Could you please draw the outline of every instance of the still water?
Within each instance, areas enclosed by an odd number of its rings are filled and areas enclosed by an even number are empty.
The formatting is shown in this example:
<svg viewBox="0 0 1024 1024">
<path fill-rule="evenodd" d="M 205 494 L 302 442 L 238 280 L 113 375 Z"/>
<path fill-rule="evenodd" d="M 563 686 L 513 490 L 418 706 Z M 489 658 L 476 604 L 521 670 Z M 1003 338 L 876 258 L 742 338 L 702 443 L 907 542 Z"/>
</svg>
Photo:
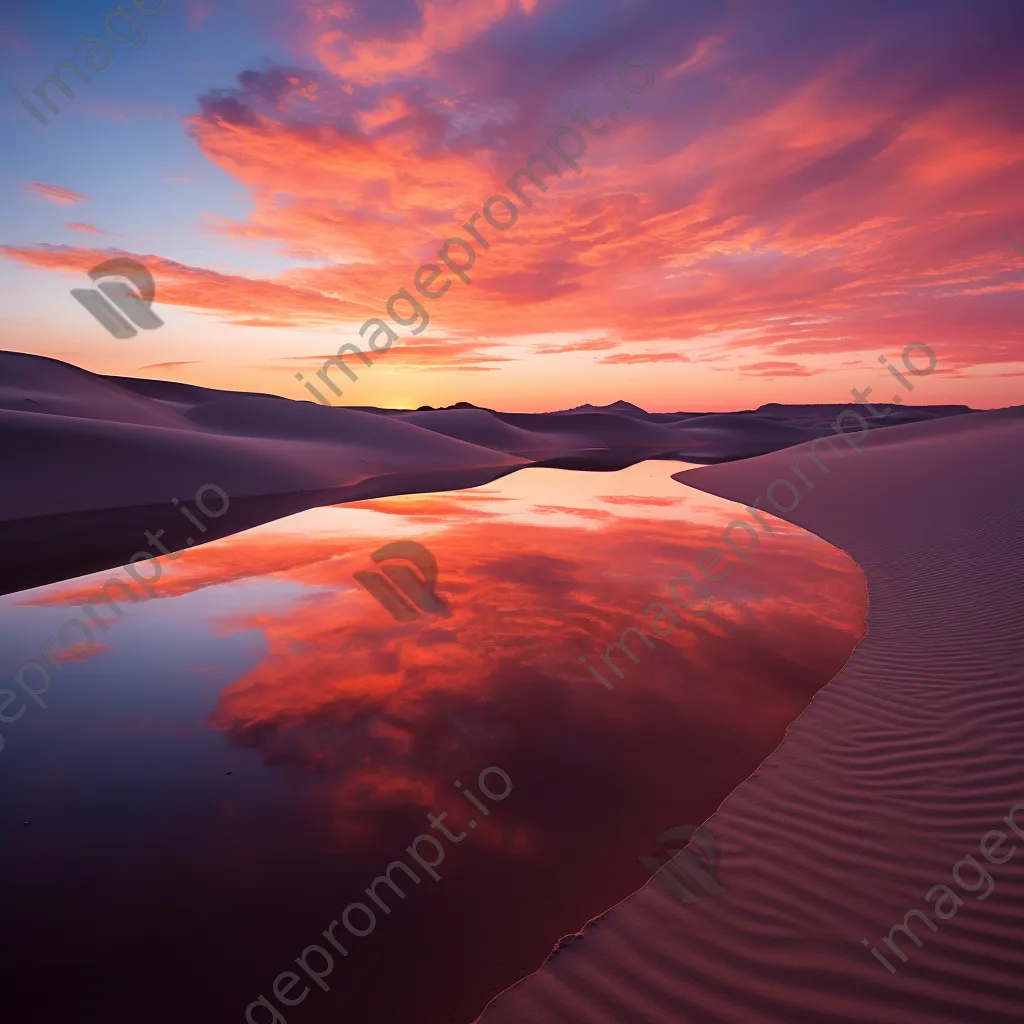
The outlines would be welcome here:
<svg viewBox="0 0 1024 1024">
<path fill-rule="evenodd" d="M 4 864 L 3 1001 L 16 1021 L 241 1022 L 298 1024 L 348 1020 L 377 1024 L 470 1024 L 495 994 L 539 967 L 556 942 L 651 879 L 637 856 L 658 852 L 655 836 L 677 825 L 698 824 L 781 742 L 786 727 L 845 662 L 863 633 L 866 601 L 862 574 L 846 555 L 804 531 L 773 519 L 774 533 L 712 590 L 714 604 L 704 617 L 676 608 L 676 630 L 612 655 L 622 678 L 599 659 L 630 625 L 651 632 L 643 609 L 670 600 L 668 584 L 744 510 L 669 479 L 686 464 L 649 461 L 612 474 L 529 468 L 473 490 L 382 499 L 309 511 L 164 559 L 156 598 L 134 605 L 61 667 L 41 707 L 31 701 L 16 723 L 0 726 L 0 860 Z M 0 671 L 7 678 L 111 576 L 111 571 L 0 598 Z M 379 570 L 370 555 L 396 539 L 419 542 L 436 558 L 443 611 L 397 621 L 352 574 Z M 580 660 L 602 667 L 609 691 Z M 397 890 L 383 881 L 367 891 L 389 866 Z"/>
</svg>

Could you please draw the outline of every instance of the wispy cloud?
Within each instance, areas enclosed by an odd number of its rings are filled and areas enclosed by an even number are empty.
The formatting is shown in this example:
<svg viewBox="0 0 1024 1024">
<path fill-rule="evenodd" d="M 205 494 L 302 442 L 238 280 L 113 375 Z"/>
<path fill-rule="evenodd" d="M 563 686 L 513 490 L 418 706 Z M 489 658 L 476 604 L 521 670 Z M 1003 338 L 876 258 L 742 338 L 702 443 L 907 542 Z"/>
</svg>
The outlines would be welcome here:
<svg viewBox="0 0 1024 1024">
<path fill-rule="evenodd" d="M 538 346 L 535 350 L 537 354 L 559 354 L 585 352 L 604 351 L 616 347 L 618 342 L 608 339 L 594 339 L 563 344 L 545 345 Z"/>
<path fill-rule="evenodd" d="M 27 41 L 24 37 L 17 33 L 7 29 L 0 29 L 0 47 L 22 52 L 27 51 L 29 47 Z"/>
<path fill-rule="evenodd" d="M 68 229 L 81 232 L 101 234 L 102 235 L 110 235 L 111 233 L 101 229 L 89 223 L 76 221 L 68 223 L 64 226 Z"/>
<path fill-rule="evenodd" d="M 746 375 L 752 375 L 766 377 L 807 377 L 826 372 L 823 368 L 812 369 L 795 362 L 785 361 L 763 361 L 756 363 L 748 364 L 737 367 L 738 371 Z"/>
<path fill-rule="evenodd" d="M 73 190 L 42 182 L 32 182 L 27 185 L 28 191 L 43 198 L 60 205 L 70 205 L 89 200 L 89 196 Z"/>
<path fill-rule="evenodd" d="M 603 364 L 633 364 L 671 362 L 690 362 L 690 358 L 678 352 L 627 352 L 609 355 L 601 358 L 599 362 Z"/>
</svg>

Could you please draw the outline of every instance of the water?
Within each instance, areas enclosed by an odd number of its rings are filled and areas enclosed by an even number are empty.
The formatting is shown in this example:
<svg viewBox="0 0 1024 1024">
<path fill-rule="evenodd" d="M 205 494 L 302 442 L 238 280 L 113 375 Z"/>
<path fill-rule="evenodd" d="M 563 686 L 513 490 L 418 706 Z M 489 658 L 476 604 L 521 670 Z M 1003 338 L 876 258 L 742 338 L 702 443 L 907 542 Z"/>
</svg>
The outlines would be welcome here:
<svg viewBox="0 0 1024 1024">
<path fill-rule="evenodd" d="M 843 553 L 778 519 L 754 552 L 714 586 L 707 615 L 677 609 L 675 629 L 663 639 L 628 641 L 638 661 L 613 653 L 621 678 L 600 657 L 628 626 L 645 626 L 644 608 L 669 599 L 669 583 L 744 510 L 671 481 L 683 463 L 647 462 L 614 474 L 528 469 L 475 489 L 312 510 L 166 559 L 154 599 L 133 605 L 56 669 L 43 708 L 29 699 L 0 707 L 17 720 L 1 726 L 5 1000 L 17 1020 L 239 1021 L 266 1022 L 374 1021 L 470 1024 L 493 995 L 539 966 L 557 941 L 650 879 L 637 857 L 659 852 L 655 837 L 674 826 L 700 823 L 780 742 L 786 727 L 845 662 L 861 634 L 866 607 L 861 573 Z M 46 661 L 39 648 L 114 571 L 0 598 L 0 667 L 7 678 L 26 660 Z M 383 545 L 401 539 L 422 543 L 438 562 L 438 595 L 449 611 L 398 622 L 352 575 L 381 569 L 369 556 Z M 294 962 L 314 943 L 331 955 L 305 954 L 320 983 Z M 391 872 L 405 898 L 382 882 L 365 891 L 396 860 Z M 719 880 L 729 887 L 728 861 L 719 864 Z M 579 659 L 600 668 L 610 690 Z M 692 589 L 678 594 L 701 609 Z"/>
</svg>

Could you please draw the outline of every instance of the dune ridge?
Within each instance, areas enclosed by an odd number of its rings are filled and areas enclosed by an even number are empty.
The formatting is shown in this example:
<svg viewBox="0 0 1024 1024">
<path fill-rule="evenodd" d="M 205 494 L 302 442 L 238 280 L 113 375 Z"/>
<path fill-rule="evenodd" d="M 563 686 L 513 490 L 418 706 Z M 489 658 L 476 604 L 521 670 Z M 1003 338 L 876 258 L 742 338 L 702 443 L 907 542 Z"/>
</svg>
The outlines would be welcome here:
<svg viewBox="0 0 1024 1024">
<path fill-rule="evenodd" d="M 582 939 L 493 1001 L 479 1019 L 484 1024 L 678 1024 L 682 1022 L 820 1024 L 824 1021 L 917 1024 L 1021 1021 L 1024 1002 L 1021 950 L 1024 946 L 1024 844 L 1002 821 L 1011 807 L 1024 802 L 1024 600 L 1021 596 L 1024 410 L 1013 409 L 895 427 L 869 436 L 859 459 L 819 451 L 830 471 L 786 518 L 849 552 L 865 572 L 869 590 L 868 633 L 846 665 L 790 727 L 782 744 L 707 822 L 721 845 L 720 873 L 728 892 L 682 910 L 651 883 L 582 929 Z M 921 948 L 903 939 L 909 958 L 893 976 L 860 942 L 878 946 L 911 907 L 931 911 L 924 894 L 938 883 L 950 883 L 950 866 L 999 826 L 1016 842 L 1016 856 L 992 871 L 996 890 L 983 903 L 962 892 L 966 904 L 934 933 L 920 926 Z M 685 484 L 747 505 L 789 472 L 796 448 L 677 474 Z"/>
<path fill-rule="evenodd" d="M 460 403 L 451 409 L 410 410 L 334 407 L 269 395 L 222 391 L 178 383 L 99 375 L 58 360 L 16 352 L 0 352 L 0 467 L 9 485 L 0 492 L 0 594 L 123 564 L 143 549 L 144 532 L 169 529 L 165 543 L 172 552 L 186 545 L 188 532 L 170 506 L 212 483 L 230 496 L 230 510 L 200 538 L 203 543 L 316 505 L 482 484 L 527 465 L 588 469 L 621 468 L 646 458 L 666 458 L 705 463 L 755 456 L 832 432 L 832 407 L 785 407 L 785 416 L 762 416 L 758 412 L 651 414 L 627 402 L 540 414 L 503 413 Z M 899 412 L 922 420 L 957 414 L 944 407 L 913 407 Z M 888 429 L 893 419 L 869 419 L 870 430 Z"/>
</svg>

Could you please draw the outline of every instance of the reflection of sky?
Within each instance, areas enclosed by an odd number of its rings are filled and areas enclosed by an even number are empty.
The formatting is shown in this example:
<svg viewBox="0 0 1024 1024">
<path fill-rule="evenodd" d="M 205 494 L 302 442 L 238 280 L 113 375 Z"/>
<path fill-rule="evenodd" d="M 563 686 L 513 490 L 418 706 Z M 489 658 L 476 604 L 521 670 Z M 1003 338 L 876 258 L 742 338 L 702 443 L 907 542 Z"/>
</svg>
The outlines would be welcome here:
<svg viewBox="0 0 1024 1024">
<path fill-rule="evenodd" d="M 132 607 L 56 678 L 45 711 L 34 706 L 3 731 L 1 816 L 12 869 L 22 883 L 7 918 L 23 950 L 38 949 L 112 1021 L 145 1019 L 242 1020 L 243 1010 L 423 830 L 426 812 L 446 812 L 456 835 L 474 814 L 480 825 L 446 854 L 441 883 L 420 886 L 365 939 L 352 939 L 328 995 L 317 989 L 287 1020 L 332 1021 L 343 1008 L 373 1021 L 471 1021 L 491 995 L 538 965 L 556 940 L 645 882 L 636 855 L 654 851 L 653 837 L 671 826 L 701 821 L 769 753 L 814 692 L 841 667 L 861 632 L 865 605 L 861 575 L 846 556 L 808 534 L 773 519 L 776 532 L 715 588 L 715 606 L 703 620 L 680 610 L 676 631 L 640 653 L 610 694 L 578 664 L 581 653 L 594 659 L 654 601 L 668 600 L 668 583 L 743 510 L 671 481 L 680 464 L 658 462 L 608 474 L 529 469 L 469 491 L 390 498 L 313 510 L 165 559 L 158 599 Z M 452 616 L 397 623 L 351 578 L 354 570 L 375 568 L 369 554 L 396 537 L 424 542 L 439 562 L 439 590 Z M 6 597 L 0 642 L 13 672 L 110 573 Z M 453 786 L 493 764 L 512 777 L 514 793 L 484 820 Z M 68 1014 L 60 992 L 42 984 L 45 964 L 18 958 L 16 975 L 55 1019 Z M 167 993 L 160 979 L 160 958 L 174 962 L 182 994 Z M 93 956 L 105 963 L 102 986 L 88 974 Z M 83 959 L 78 930 L 87 926 L 92 944 Z"/>
</svg>

